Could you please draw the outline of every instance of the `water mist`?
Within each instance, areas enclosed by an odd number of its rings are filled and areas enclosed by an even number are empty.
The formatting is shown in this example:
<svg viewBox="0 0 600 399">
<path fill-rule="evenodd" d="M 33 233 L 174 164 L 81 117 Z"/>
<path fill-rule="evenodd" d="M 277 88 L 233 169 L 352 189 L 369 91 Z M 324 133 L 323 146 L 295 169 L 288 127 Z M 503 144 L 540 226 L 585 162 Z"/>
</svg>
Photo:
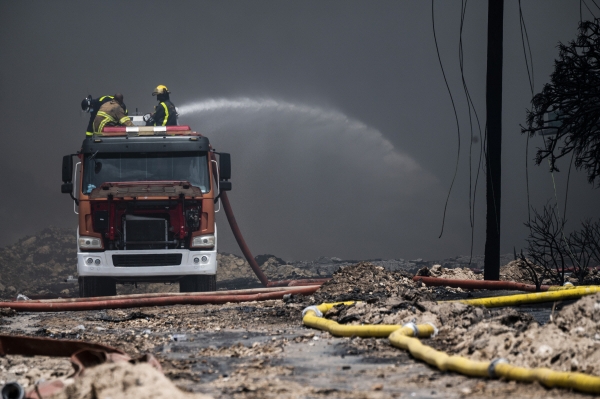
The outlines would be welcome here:
<svg viewBox="0 0 600 399">
<path fill-rule="evenodd" d="M 233 99 L 208 99 L 182 105 L 179 110 L 181 124 L 190 124 L 197 131 L 209 137 L 214 148 L 232 155 L 233 190 L 230 196 L 238 221 L 254 253 L 272 253 L 284 258 L 309 259 L 321 256 L 337 256 L 343 258 L 374 258 L 409 257 L 425 247 L 421 235 L 436 231 L 438 219 L 424 209 L 431 208 L 432 196 L 441 194 L 437 180 L 409 156 L 397 149 L 377 130 L 338 111 L 266 98 L 237 98 Z M 220 227 L 220 251 L 239 252 L 227 228 Z"/>
</svg>

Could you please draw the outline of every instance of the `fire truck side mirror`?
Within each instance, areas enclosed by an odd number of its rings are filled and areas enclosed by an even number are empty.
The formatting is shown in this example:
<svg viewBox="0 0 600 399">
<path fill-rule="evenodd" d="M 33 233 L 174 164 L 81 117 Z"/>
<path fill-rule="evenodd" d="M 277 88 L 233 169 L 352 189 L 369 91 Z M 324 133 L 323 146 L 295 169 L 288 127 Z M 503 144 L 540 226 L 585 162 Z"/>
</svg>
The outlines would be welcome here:
<svg viewBox="0 0 600 399">
<path fill-rule="evenodd" d="M 220 171 L 219 176 L 220 180 L 229 180 L 231 177 L 231 163 L 230 154 L 228 153 L 219 153 L 219 161 Z"/>
<path fill-rule="evenodd" d="M 73 183 L 69 182 L 67 183 L 63 183 L 61 186 L 61 193 L 66 194 L 72 193 L 73 189 Z"/>
<path fill-rule="evenodd" d="M 72 157 L 71 155 L 67 155 L 63 157 L 62 168 L 62 181 L 65 183 L 72 182 L 73 170 L 73 162 Z"/>
<path fill-rule="evenodd" d="M 219 185 L 220 192 L 221 191 L 231 191 L 232 187 L 232 183 L 229 181 L 221 181 Z"/>
</svg>

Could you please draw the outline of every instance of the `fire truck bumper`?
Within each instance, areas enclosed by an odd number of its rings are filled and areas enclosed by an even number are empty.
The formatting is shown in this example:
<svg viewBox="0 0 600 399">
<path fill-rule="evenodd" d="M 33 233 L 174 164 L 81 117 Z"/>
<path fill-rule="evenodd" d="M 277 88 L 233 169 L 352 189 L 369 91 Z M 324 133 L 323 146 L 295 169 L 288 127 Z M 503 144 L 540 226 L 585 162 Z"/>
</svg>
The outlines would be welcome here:
<svg viewBox="0 0 600 399">
<path fill-rule="evenodd" d="M 131 277 L 141 281 L 144 277 L 199 275 L 214 275 L 217 271 L 217 250 L 204 251 L 193 251 L 181 249 L 182 250 L 139 250 L 92 252 L 78 252 L 78 276 Z"/>
</svg>

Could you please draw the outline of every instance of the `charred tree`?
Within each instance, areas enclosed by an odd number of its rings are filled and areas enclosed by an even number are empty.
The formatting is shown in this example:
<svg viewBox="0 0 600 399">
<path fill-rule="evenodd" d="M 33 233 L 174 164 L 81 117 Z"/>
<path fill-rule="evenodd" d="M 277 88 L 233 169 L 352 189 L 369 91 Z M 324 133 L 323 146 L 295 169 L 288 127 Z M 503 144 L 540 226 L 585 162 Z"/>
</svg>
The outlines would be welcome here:
<svg viewBox="0 0 600 399">
<path fill-rule="evenodd" d="M 537 132 L 544 135 L 544 148 L 538 148 L 536 155 L 536 164 L 540 164 L 543 160 L 548 159 L 551 171 L 559 171 L 556 161 L 572 153 L 576 169 L 586 171 L 589 183 L 600 188 L 600 19 L 580 23 L 578 37 L 566 45 L 559 43 L 559 57 L 555 62 L 555 67 L 550 83 L 546 84 L 541 92 L 532 98 L 532 109 L 527 112 L 526 126 L 522 128 L 522 132 L 534 136 Z"/>
</svg>

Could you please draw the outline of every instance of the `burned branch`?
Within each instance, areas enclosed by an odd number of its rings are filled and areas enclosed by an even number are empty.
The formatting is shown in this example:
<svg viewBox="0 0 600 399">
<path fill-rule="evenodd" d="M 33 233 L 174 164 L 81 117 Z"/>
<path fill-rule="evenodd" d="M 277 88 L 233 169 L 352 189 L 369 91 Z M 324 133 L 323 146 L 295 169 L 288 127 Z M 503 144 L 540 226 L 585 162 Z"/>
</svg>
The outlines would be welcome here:
<svg viewBox="0 0 600 399">
<path fill-rule="evenodd" d="M 567 45 L 559 44 L 559 59 L 555 61 L 555 70 L 551 76 L 551 82 L 545 85 L 542 91 L 532 98 L 532 109 L 527 112 L 526 127 L 522 127 L 522 132 L 533 136 L 537 133 L 544 134 L 545 148 L 538 148 L 535 161 L 538 165 L 546 158 L 549 162 L 551 171 L 558 171 L 557 160 L 574 152 L 576 169 L 585 170 L 590 183 L 594 185 L 600 175 L 600 20 L 594 20 L 580 23 L 578 38 Z"/>
<path fill-rule="evenodd" d="M 563 229 L 566 221 L 559 216 L 555 205 L 546 205 L 541 213 L 532 208 L 534 218 L 524 224 L 529 228 L 530 232 L 528 239 L 528 257 L 536 264 L 543 266 L 552 282 L 560 285 L 564 284 L 564 277 L 568 259 L 564 250 Z"/>
<path fill-rule="evenodd" d="M 529 259 L 528 260 L 521 249 L 521 253 L 516 257 L 521 261 L 520 264 L 521 268 L 525 269 L 529 275 L 532 281 L 536 287 L 536 291 L 541 291 L 541 287 L 542 283 L 548 272 L 548 271 L 545 267 L 540 275 L 538 272 L 538 267 L 537 269 L 533 263 Z"/>
<path fill-rule="evenodd" d="M 583 227 L 582 234 L 585 235 L 587 240 L 589 244 L 589 250 L 591 258 L 596 266 L 600 266 L 600 219 L 594 222 L 591 220 L 587 220 L 582 223 Z"/>
</svg>

